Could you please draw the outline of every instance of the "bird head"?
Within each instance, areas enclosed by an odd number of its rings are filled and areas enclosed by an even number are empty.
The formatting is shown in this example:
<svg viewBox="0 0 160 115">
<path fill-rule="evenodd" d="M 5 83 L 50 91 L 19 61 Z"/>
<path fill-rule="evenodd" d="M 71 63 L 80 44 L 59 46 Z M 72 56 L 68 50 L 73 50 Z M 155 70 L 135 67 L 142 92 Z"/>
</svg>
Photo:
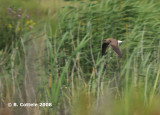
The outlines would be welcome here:
<svg viewBox="0 0 160 115">
<path fill-rule="evenodd" d="M 123 43 L 123 41 L 118 40 L 118 44 L 119 44 Z"/>
</svg>

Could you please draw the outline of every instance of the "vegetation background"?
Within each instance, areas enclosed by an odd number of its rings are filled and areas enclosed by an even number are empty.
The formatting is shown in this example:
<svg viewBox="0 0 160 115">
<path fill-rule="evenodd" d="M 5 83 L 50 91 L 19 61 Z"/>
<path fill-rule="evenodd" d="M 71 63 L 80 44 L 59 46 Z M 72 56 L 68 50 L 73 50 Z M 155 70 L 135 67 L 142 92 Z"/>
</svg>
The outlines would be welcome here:
<svg viewBox="0 0 160 115">
<path fill-rule="evenodd" d="M 160 0 L 141 0 L 137 1 L 133 0 L 34 0 L 36 1 L 28 0 L 0 0 L 0 76 L 0 115 L 76 115 L 160 115 L 160 78 L 160 16 Z M 124 57 L 120 58 L 109 48 L 105 56 L 101 57 L 101 48 L 102 40 L 110 37 L 125 41 L 120 47 Z M 40 107 L 8 107 L 8 103 L 52 103 L 52 106 Z"/>
</svg>

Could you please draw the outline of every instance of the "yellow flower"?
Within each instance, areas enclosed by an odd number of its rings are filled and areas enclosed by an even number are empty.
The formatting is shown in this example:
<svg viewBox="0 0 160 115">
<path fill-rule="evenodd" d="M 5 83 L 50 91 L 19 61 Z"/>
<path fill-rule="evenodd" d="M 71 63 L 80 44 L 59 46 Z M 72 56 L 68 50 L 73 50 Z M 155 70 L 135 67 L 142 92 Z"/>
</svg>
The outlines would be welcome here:
<svg viewBox="0 0 160 115">
<path fill-rule="evenodd" d="M 12 29 L 12 24 L 9 24 L 8 27 L 10 29 Z"/>
<path fill-rule="evenodd" d="M 37 24 L 35 23 L 34 21 L 32 24 L 33 26 Z"/>
<path fill-rule="evenodd" d="M 30 24 L 30 27 L 33 27 L 37 24 L 34 22 Z"/>
<path fill-rule="evenodd" d="M 34 21 L 30 20 L 30 24 L 31 23 Z"/>
<path fill-rule="evenodd" d="M 28 25 L 30 22 L 28 19 L 25 23 L 25 25 Z"/>
<path fill-rule="evenodd" d="M 16 30 L 20 31 L 21 30 L 20 27 Z"/>
<path fill-rule="evenodd" d="M 28 30 L 31 29 L 36 25 L 36 23 L 32 21 L 34 20 L 28 20 L 25 22 L 25 26 L 29 26 L 25 28 Z"/>
<path fill-rule="evenodd" d="M 19 27 L 18 27 L 16 28 L 16 32 L 18 32 L 22 29 Z"/>
</svg>

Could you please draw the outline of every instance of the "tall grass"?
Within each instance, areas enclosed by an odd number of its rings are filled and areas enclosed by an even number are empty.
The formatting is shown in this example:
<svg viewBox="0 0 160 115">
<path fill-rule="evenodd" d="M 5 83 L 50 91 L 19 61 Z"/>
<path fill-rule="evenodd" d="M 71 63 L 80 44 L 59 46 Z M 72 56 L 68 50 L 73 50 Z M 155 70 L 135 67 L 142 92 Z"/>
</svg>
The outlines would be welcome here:
<svg viewBox="0 0 160 115">
<path fill-rule="evenodd" d="M 56 55 L 60 54 L 56 60 L 57 62 L 54 67 L 59 71 L 65 67 L 67 61 L 71 59 L 70 56 L 72 56 L 71 64 L 68 69 L 68 73 L 63 76 L 67 79 L 64 82 L 64 87 L 68 88 L 70 92 L 71 98 L 75 95 L 75 90 L 79 90 L 78 89 L 83 86 L 86 92 L 93 94 L 96 98 L 97 105 L 101 96 L 106 92 L 106 88 L 113 89 L 113 95 L 116 95 L 116 98 L 121 99 L 124 97 L 125 105 L 125 109 L 123 114 L 129 114 L 130 110 L 130 92 L 132 88 L 140 88 L 143 93 L 141 94 L 144 99 L 142 103 L 143 106 L 150 104 L 150 100 L 151 102 L 154 94 L 155 97 L 155 90 L 157 89 L 159 73 L 159 64 L 158 60 L 159 50 L 159 36 L 156 30 L 158 29 L 151 28 L 151 25 L 154 25 L 158 27 L 158 18 L 158 9 L 155 8 L 160 4 L 146 1 L 137 2 L 129 1 L 103 1 L 95 3 L 81 3 L 77 6 L 68 7 L 64 7 L 60 12 L 58 17 L 57 22 L 59 22 L 59 32 L 53 38 L 53 47 L 58 50 L 54 52 Z M 126 41 L 121 47 L 123 54 L 123 59 L 118 59 L 114 53 L 108 53 L 105 57 L 101 57 L 101 43 L 102 39 L 106 38 L 111 37 Z M 77 52 L 76 50 L 81 44 L 81 43 L 87 34 L 88 36 L 87 44 L 84 44 Z M 55 46 L 55 41 L 61 43 L 64 35 L 66 38 L 60 46 Z"/>
<path fill-rule="evenodd" d="M 30 114 L 57 115 L 68 114 L 78 115 L 80 114 L 89 115 L 93 114 L 97 115 L 130 115 L 134 114 L 145 115 L 159 114 L 158 104 L 159 100 L 160 55 L 159 23 L 160 19 L 159 10 L 160 2 L 154 0 L 150 1 L 146 0 L 138 1 L 128 1 L 124 0 L 120 1 L 114 0 L 103 0 L 95 2 L 73 2 L 70 6 L 66 6 L 59 9 L 55 9 L 56 13 L 52 16 L 48 14 L 47 20 L 43 27 L 34 30 L 21 36 L 21 40 L 19 44 L 17 44 L 19 48 L 15 47 L 6 55 L 4 50 L 0 56 L 1 57 L 10 57 L 6 63 L 6 65 L 0 65 L 1 76 L 0 83 L 0 90 L 3 92 L 0 97 L 1 105 L 10 102 L 48 102 L 52 103 L 52 107 L 38 108 L 28 108 L 26 107 L 24 111 L 14 107 L 11 109 L 19 111 Z M 120 46 L 123 54 L 123 58 L 118 58 L 111 48 L 108 48 L 105 56 L 101 57 L 101 48 L 102 40 L 109 37 L 116 38 L 125 42 Z"/>
</svg>

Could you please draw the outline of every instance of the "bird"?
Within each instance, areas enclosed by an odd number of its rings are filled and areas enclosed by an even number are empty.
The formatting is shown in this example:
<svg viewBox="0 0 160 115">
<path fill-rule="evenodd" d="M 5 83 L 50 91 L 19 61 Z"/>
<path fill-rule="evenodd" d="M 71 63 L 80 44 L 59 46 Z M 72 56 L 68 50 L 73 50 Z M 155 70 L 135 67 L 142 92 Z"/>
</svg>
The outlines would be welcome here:
<svg viewBox="0 0 160 115">
<path fill-rule="evenodd" d="M 120 44 L 124 41 L 117 40 L 113 38 L 108 38 L 104 40 L 103 39 L 102 50 L 102 57 L 104 55 L 108 46 L 111 45 L 113 50 L 114 50 L 121 59 L 122 55 L 121 51 L 119 47 L 119 43 Z"/>
</svg>

